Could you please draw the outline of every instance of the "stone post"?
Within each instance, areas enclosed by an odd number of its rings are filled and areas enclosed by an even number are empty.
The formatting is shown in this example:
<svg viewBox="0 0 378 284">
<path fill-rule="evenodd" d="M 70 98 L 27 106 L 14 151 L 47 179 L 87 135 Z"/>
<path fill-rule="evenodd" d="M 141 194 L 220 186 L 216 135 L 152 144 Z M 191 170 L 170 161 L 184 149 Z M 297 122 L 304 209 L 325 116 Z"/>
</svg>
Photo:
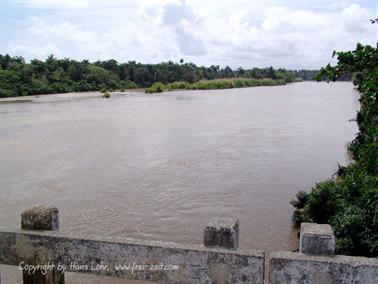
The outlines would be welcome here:
<svg viewBox="0 0 378 284">
<path fill-rule="evenodd" d="M 211 222 L 205 227 L 204 232 L 204 245 L 208 247 L 217 247 L 229 249 L 234 250 L 238 250 L 239 236 L 239 222 L 237 219 L 229 218 L 216 218 L 211 220 Z"/>
<path fill-rule="evenodd" d="M 59 231 L 59 213 L 57 208 L 49 208 L 42 206 L 36 206 L 26 211 L 21 214 L 21 229 L 26 230 L 45 231 L 43 230 L 55 231 Z M 47 272 L 44 276 L 39 269 L 33 274 L 23 271 L 23 284 L 64 284 L 64 273 L 53 269 L 54 270 Z M 44 263 L 33 263 L 36 265 Z"/>
<path fill-rule="evenodd" d="M 335 249 L 336 243 L 334 234 L 332 229 L 330 225 L 325 224 L 303 223 L 302 222 L 300 232 L 300 252 L 304 254 L 315 255 L 335 255 Z"/>
</svg>

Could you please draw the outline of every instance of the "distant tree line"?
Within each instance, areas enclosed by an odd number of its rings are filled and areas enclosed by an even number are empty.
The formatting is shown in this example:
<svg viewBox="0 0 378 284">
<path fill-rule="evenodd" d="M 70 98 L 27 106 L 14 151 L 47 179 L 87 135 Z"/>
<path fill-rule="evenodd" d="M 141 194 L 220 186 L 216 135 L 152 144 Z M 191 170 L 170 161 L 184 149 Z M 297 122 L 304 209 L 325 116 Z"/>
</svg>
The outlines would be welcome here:
<svg viewBox="0 0 378 284">
<path fill-rule="evenodd" d="M 193 83 L 203 80 L 208 80 L 228 78 L 249 78 L 258 79 L 269 78 L 275 80 L 285 80 L 285 82 L 292 82 L 298 77 L 304 80 L 313 80 L 318 71 L 314 70 L 296 70 L 276 69 L 272 67 L 247 69 L 239 68 L 234 70 L 227 66 L 223 68 L 215 64 L 209 67 L 199 66 L 192 63 L 185 63 L 181 59 L 179 64 L 171 61 L 157 64 L 143 64 L 132 61 L 125 63 L 119 63 L 113 59 L 91 63 L 87 60 L 79 61 L 66 58 L 58 59 L 51 55 L 44 61 L 34 59 L 27 63 L 23 57 L 18 56 L 12 57 L 8 55 L 0 55 L 0 97 L 32 95 L 52 93 L 61 93 L 81 91 L 90 91 L 103 89 L 114 90 L 149 87 L 156 82 L 166 84 L 179 81 Z"/>
</svg>

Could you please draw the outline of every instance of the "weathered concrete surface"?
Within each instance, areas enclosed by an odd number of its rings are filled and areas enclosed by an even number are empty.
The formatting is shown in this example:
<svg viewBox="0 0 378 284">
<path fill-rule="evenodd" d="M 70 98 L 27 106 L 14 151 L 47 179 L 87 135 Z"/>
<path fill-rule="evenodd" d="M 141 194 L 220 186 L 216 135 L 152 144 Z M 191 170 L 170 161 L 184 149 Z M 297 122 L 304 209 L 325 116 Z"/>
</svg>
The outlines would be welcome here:
<svg viewBox="0 0 378 284">
<path fill-rule="evenodd" d="M 95 239 L 73 238 L 69 236 L 63 236 L 58 232 L 16 231 L 0 229 L 0 264 L 17 265 L 23 261 L 36 264 L 50 262 L 63 264 L 67 266 L 67 271 L 90 273 L 105 276 L 113 276 L 131 279 L 150 280 L 165 283 L 263 283 L 264 267 L 264 253 L 257 251 L 238 251 L 208 248 L 201 246 L 185 246 L 172 243 L 151 242 L 131 240 L 107 239 Z M 150 265 L 178 265 L 178 270 L 155 270 L 145 269 L 133 271 L 126 269 L 117 270 L 116 265 L 133 265 L 133 263 Z M 75 269 L 70 266 L 74 261 L 76 265 L 90 265 L 89 269 Z M 107 269 L 91 270 L 101 264 Z"/>
<path fill-rule="evenodd" d="M 40 231 L 47 230 L 56 231 L 54 230 L 59 230 L 59 219 L 58 215 L 59 215 L 58 209 L 54 207 L 50 208 L 42 206 L 37 206 L 25 211 L 21 215 L 21 228 L 27 230 L 36 230 Z"/>
<path fill-rule="evenodd" d="M 318 255 L 335 255 L 335 249 L 336 243 L 334 234 L 332 229 L 330 225 L 326 224 L 302 223 L 300 231 L 300 252 L 305 254 Z"/>
<path fill-rule="evenodd" d="M 26 211 L 21 214 L 21 229 L 42 231 L 45 230 L 59 230 L 59 213 L 57 208 L 53 207 L 49 208 L 42 206 L 36 206 Z M 48 273 L 43 273 L 39 269 L 32 272 L 23 271 L 23 284 L 65 284 L 64 273 L 56 270 L 58 269 L 52 269 Z"/>
<path fill-rule="evenodd" d="M 236 250 L 238 248 L 239 238 L 239 222 L 237 219 L 229 218 L 215 218 L 204 228 L 204 245 L 210 247 L 216 247 L 232 249 Z"/>
<path fill-rule="evenodd" d="M 348 284 L 352 283 L 371 284 L 378 284 L 378 259 L 361 257 L 341 256 L 325 256 L 305 255 L 300 253 L 286 252 L 278 252 L 270 254 L 270 266 L 269 283 L 274 284 Z"/>
</svg>

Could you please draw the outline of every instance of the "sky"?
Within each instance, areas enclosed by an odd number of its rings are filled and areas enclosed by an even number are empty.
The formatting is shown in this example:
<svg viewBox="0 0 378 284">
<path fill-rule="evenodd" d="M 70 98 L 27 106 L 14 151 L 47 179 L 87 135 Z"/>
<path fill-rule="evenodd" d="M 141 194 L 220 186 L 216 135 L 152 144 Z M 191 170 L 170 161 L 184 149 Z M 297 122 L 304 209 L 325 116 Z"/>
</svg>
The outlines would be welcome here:
<svg viewBox="0 0 378 284">
<path fill-rule="evenodd" d="M 28 60 L 35 58 L 43 59 L 52 54 L 57 58 L 87 59 L 91 61 L 113 59 L 119 62 L 135 61 L 145 63 L 155 63 L 172 60 L 176 63 L 180 60 L 206 66 L 215 65 L 247 68 L 272 66 L 276 68 L 301 69 L 317 69 L 326 64 L 333 63 L 331 56 L 333 50 L 352 50 L 358 42 L 375 46 L 378 41 L 378 24 L 371 24 L 369 19 L 378 18 L 378 0 L 286 0 L 155 0 L 11 0 L 0 0 L 0 54 L 8 53 L 13 56 L 21 56 Z"/>
</svg>

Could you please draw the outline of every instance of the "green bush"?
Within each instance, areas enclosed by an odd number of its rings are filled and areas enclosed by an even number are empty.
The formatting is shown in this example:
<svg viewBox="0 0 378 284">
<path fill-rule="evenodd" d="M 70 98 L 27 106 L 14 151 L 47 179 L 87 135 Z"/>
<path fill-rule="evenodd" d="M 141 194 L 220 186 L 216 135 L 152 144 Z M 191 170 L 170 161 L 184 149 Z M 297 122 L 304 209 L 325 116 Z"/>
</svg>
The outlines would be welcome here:
<svg viewBox="0 0 378 284">
<path fill-rule="evenodd" d="M 295 209 L 292 215 L 292 221 L 296 226 L 300 226 L 301 223 L 305 221 L 305 219 L 303 215 L 303 209 Z"/>
<path fill-rule="evenodd" d="M 102 97 L 105 98 L 110 98 L 111 96 L 109 92 L 105 91 L 106 92 L 102 92 Z"/>
<path fill-rule="evenodd" d="M 304 207 L 305 216 L 308 216 L 309 221 L 317 223 L 328 223 L 331 218 L 340 210 L 341 202 L 341 196 L 342 190 L 340 190 L 340 183 L 334 180 L 329 180 L 324 182 L 319 183 L 312 189 L 311 194 L 309 194 Z"/>
<path fill-rule="evenodd" d="M 149 93 L 155 93 L 162 92 L 166 89 L 165 85 L 159 82 L 158 82 L 156 83 L 155 83 L 144 92 Z"/>
<path fill-rule="evenodd" d="M 303 209 L 307 201 L 308 197 L 308 193 L 304 191 L 300 191 L 296 194 L 296 198 L 291 200 L 290 203 L 293 206 L 298 209 Z"/>
<path fill-rule="evenodd" d="M 15 95 L 12 91 L 5 89 L 0 89 L 0 97 L 11 97 Z"/>
<path fill-rule="evenodd" d="M 134 89 L 138 87 L 136 83 L 129 80 L 125 80 L 127 81 L 122 81 L 120 84 L 121 88 L 124 89 Z"/>
<path fill-rule="evenodd" d="M 333 52 L 338 58 L 338 64 L 332 68 L 329 64 L 318 73 L 318 79 L 325 79 L 335 81 L 346 73 L 354 73 L 355 83 L 360 93 L 360 110 L 357 115 L 357 121 L 359 128 L 359 132 L 353 142 L 349 144 L 348 149 L 352 156 L 354 162 L 344 167 L 338 167 L 337 177 L 317 184 L 306 197 L 302 211 L 295 210 L 292 218 L 294 223 L 303 222 L 328 223 L 333 227 L 336 237 L 336 251 L 341 254 L 358 255 L 373 257 L 378 257 L 378 50 L 370 46 L 365 46 L 358 44 L 356 50 L 347 52 Z M 295 207 L 298 203 L 292 202 Z"/>
<path fill-rule="evenodd" d="M 269 86 L 282 85 L 286 84 L 285 80 L 261 79 L 234 78 L 233 78 L 229 79 L 202 80 L 194 83 L 182 82 L 175 82 L 167 84 L 163 84 L 159 82 L 154 84 L 150 87 L 146 89 L 146 93 L 152 93 L 166 91 L 170 91 L 182 89 L 191 90 L 204 90 L 221 89 L 238 88 L 260 86 Z"/>
</svg>

